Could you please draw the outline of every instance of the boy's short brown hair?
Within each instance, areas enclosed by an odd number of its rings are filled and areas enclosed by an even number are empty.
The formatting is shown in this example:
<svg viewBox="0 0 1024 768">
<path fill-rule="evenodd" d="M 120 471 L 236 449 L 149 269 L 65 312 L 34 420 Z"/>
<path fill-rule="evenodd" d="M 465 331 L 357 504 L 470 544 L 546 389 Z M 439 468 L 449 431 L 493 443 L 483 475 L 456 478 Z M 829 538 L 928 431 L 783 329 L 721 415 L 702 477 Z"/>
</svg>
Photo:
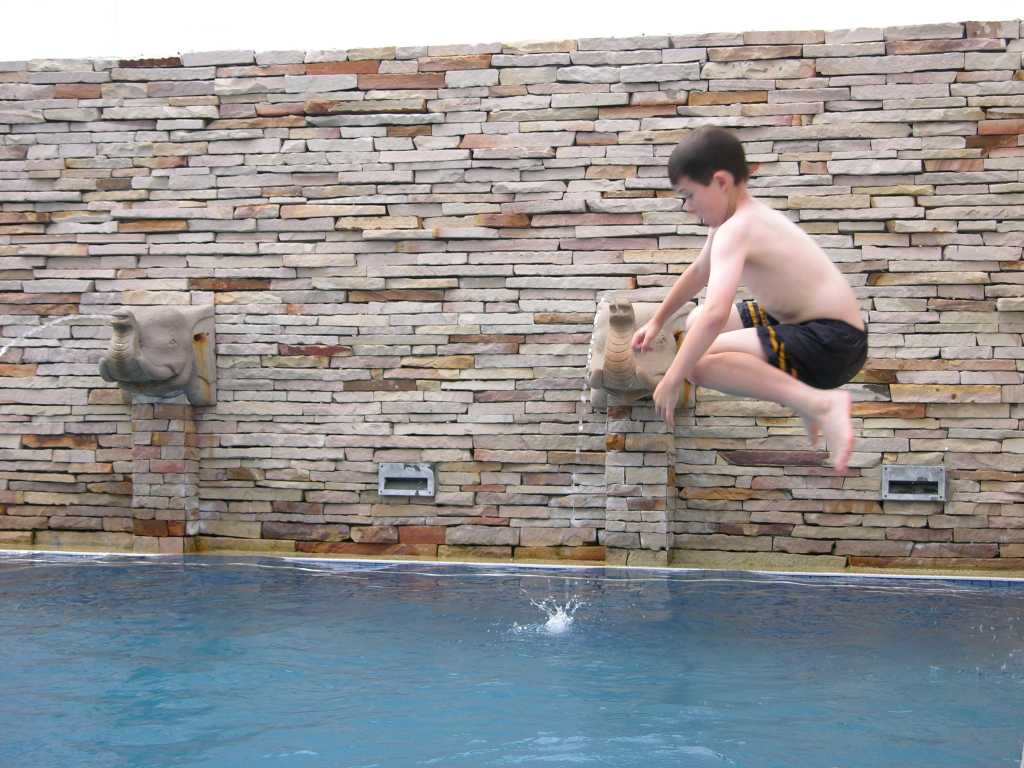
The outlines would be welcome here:
<svg viewBox="0 0 1024 768">
<path fill-rule="evenodd" d="M 742 145 L 732 133 L 720 127 L 705 127 L 696 130 L 679 143 L 673 151 L 668 161 L 668 175 L 673 187 L 684 176 L 704 186 L 709 184 L 714 173 L 722 169 L 731 173 L 736 183 L 746 181 L 750 175 Z"/>
</svg>

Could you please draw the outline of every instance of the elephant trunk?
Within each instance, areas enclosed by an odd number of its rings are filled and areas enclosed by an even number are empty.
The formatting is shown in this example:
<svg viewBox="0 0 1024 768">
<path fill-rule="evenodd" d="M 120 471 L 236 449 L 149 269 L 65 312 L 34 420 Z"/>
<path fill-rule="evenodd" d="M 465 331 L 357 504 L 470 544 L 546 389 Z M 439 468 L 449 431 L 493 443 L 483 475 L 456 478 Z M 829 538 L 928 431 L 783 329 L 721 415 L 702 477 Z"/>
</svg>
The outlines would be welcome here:
<svg viewBox="0 0 1024 768">
<path fill-rule="evenodd" d="M 119 309 L 113 313 L 111 323 L 113 331 L 109 351 L 100 364 L 100 375 L 107 381 L 134 383 L 156 382 L 166 380 L 175 374 L 168 366 L 154 366 L 146 362 L 141 353 L 137 321 L 132 312 L 126 309 Z"/>
</svg>

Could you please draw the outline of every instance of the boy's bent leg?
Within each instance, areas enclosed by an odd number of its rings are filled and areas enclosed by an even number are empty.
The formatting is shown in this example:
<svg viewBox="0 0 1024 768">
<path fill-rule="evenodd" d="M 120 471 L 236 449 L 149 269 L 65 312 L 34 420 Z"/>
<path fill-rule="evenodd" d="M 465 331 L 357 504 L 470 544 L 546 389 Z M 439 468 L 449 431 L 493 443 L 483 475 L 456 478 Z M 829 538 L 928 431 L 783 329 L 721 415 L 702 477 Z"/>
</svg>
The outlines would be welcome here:
<svg viewBox="0 0 1024 768">
<path fill-rule="evenodd" d="M 756 327 L 721 334 L 713 343 L 706 354 L 729 352 L 737 352 L 751 355 L 763 361 L 774 370 L 779 370 L 769 359 L 764 343 Z M 798 411 L 798 414 L 803 422 L 812 448 L 817 448 L 821 435 L 821 428 L 815 419 Z"/>
<path fill-rule="evenodd" d="M 824 390 L 816 389 L 786 374 L 768 363 L 761 352 L 757 355 L 726 348 L 732 346 L 747 346 L 746 332 L 732 332 L 720 336 L 705 355 L 698 361 L 693 374 L 694 383 L 729 394 L 774 401 L 795 410 L 811 429 L 819 423 L 823 429 L 835 467 L 840 473 L 845 473 L 854 441 L 851 420 L 851 399 L 848 392 L 841 390 Z"/>
<path fill-rule="evenodd" d="M 731 309 L 730 314 L 725 325 L 720 333 L 724 334 L 726 333 L 744 329 L 744 324 L 735 305 Z M 698 306 L 687 315 L 685 322 L 685 329 L 689 330 L 696 319 L 703 311 L 703 306 Z"/>
</svg>

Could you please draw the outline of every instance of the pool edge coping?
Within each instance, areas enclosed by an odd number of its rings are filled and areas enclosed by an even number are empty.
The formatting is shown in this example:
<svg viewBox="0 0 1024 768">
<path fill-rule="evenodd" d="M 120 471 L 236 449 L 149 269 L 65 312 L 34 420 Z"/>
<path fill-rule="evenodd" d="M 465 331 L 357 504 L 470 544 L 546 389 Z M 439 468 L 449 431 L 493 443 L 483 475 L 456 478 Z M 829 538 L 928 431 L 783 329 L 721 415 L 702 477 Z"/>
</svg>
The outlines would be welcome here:
<svg viewBox="0 0 1024 768">
<path fill-rule="evenodd" d="M 744 573 L 768 576 L 787 576 L 840 578 L 969 581 L 1024 583 L 1024 576 L 1009 576 L 993 575 L 989 572 L 964 574 L 949 574 L 877 571 L 829 570 L 806 571 L 680 566 L 624 565 L 594 562 L 590 564 L 572 563 L 471 560 L 400 559 L 365 557 L 350 557 L 298 556 L 274 553 L 245 552 L 175 553 L 143 553 L 96 550 L 31 549 L 0 548 L 0 561 L 7 555 L 43 554 L 94 557 L 169 559 L 185 560 L 211 557 L 256 558 L 298 562 L 448 566 L 457 565 L 509 569 L 590 570 L 597 569 L 667 573 Z"/>
</svg>

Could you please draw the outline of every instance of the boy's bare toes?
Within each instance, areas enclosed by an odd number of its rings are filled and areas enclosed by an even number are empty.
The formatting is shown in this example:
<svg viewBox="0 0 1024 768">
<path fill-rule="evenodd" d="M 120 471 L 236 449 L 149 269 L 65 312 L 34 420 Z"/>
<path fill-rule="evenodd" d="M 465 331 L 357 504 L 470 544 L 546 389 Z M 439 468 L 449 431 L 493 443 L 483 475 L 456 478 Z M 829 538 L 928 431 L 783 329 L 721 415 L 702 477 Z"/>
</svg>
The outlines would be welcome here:
<svg viewBox="0 0 1024 768">
<path fill-rule="evenodd" d="M 830 455 L 836 469 L 841 475 L 846 473 L 850 456 L 852 452 L 854 438 L 851 417 L 851 398 L 848 392 L 838 391 L 833 394 L 829 407 L 822 420 L 822 424 Z"/>
<path fill-rule="evenodd" d="M 821 430 L 817 422 L 813 419 L 806 417 L 802 418 L 809 441 L 811 447 L 817 449 L 821 436 Z"/>
</svg>

